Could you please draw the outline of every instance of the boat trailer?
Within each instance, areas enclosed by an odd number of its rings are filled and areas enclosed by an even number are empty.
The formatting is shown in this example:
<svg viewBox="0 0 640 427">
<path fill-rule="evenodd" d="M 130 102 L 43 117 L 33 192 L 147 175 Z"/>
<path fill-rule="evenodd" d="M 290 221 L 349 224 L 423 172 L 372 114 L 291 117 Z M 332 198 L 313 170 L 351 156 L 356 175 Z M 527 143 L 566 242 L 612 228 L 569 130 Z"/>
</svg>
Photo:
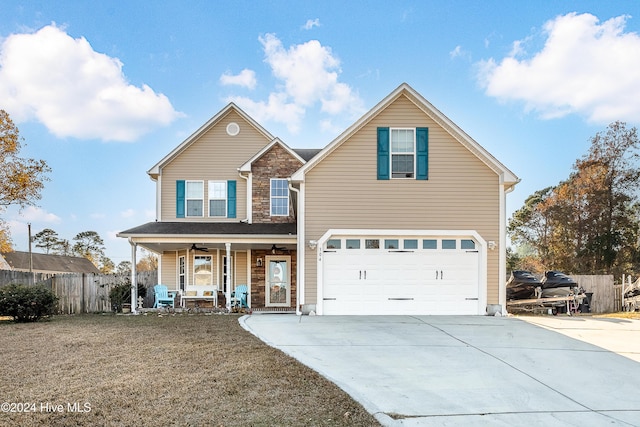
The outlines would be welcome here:
<svg viewBox="0 0 640 427">
<path fill-rule="evenodd" d="M 547 313 L 556 315 L 560 312 L 565 312 L 570 316 L 576 313 L 580 312 L 580 307 L 588 296 L 583 292 L 580 293 L 556 297 L 539 297 L 530 299 L 512 300 L 507 301 L 507 310 L 509 313 L 520 312 Z"/>
</svg>

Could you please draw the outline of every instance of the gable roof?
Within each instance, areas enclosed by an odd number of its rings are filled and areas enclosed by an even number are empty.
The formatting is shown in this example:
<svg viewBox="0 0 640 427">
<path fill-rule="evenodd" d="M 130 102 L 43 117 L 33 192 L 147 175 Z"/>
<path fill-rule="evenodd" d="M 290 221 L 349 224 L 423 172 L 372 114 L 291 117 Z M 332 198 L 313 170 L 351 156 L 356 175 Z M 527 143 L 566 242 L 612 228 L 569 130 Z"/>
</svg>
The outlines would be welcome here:
<svg viewBox="0 0 640 427">
<path fill-rule="evenodd" d="M 167 155 L 146 172 L 155 180 L 164 166 L 175 158 L 193 143 L 225 117 L 232 111 L 238 114 L 268 140 L 272 140 L 275 138 L 271 134 L 235 104 L 231 102 L 221 110 Z"/>
<path fill-rule="evenodd" d="M 400 97 L 405 96 L 460 143 L 477 156 L 486 165 L 500 176 L 501 182 L 508 188 L 512 187 L 520 181 L 518 177 L 453 122 L 410 86 L 406 82 L 402 84 L 381 101 L 362 117 L 347 129 L 292 175 L 292 181 L 303 181 L 305 174 L 333 152 L 337 148 L 384 110 Z"/>
<path fill-rule="evenodd" d="M 303 158 L 305 162 L 307 162 L 317 155 L 319 153 L 323 150 L 321 149 L 294 149 L 296 148 L 292 149 L 302 158 Z"/>
<path fill-rule="evenodd" d="M 33 262 L 32 267 L 33 271 L 69 273 L 86 273 L 101 274 L 92 262 L 85 258 L 81 257 L 36 253 L 32 253 L 31 258 Z M 5 253 L 1 255 L 12 270 L 29 271 L 30 252 L 14 251 Z"/>
<path fill-rule="evenodd" d="M 293 157 L 299 161 L 303 164 L 307 161 L 299 155 L 296 150 L 293 150 L 278 138 L 274 138 L 270 143 L 266 145 L 259 151 L 250 159 L 241 166 L 238 170 L 240 172 L 251 172 L 251 167 L 252 163 L 259 159 L 266 153 L 275 145 L 279 145 Z"/>
</svg>

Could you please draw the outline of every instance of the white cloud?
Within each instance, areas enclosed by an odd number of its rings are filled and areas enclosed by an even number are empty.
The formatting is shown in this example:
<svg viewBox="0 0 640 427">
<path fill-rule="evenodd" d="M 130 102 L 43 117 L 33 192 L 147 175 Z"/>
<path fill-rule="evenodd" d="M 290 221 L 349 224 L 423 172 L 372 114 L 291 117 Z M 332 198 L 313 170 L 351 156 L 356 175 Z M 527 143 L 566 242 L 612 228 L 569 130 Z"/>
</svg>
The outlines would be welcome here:
<svg viewBox="0 0 640 427">
<path fill-rule="evenodd" d="M 469 57 L 469 53 L 464 50 L 463 50 L 462 46 L 458 45 L 453 49 L 453 50 L 449 52 L 450 59 L 454 59 L 460 57 Z"/>
<path fill-rule="evenodd" d="M 259 122 L 269 121 L 273 121 L 286 124 L 289 132 L 296 134 L 300 129 L 300 124 L 305 112 L 304 108 L 294 103 L 287 102 L 287 95 L 283 93 L 271 93 L 267 102 L 259 101 L 255 101 L 246 97 L 229 97 L 228 101 L 233 102 L 240 106 L 251 116 Z"/>
<path fill-rule="evenodd" d="M 51 133 L 59 137 L 94 138 L 105 140 L 131 141 L 158 127 L 167 125 L 183 114 L 175 111 L 165 95 L 156 93 L 148 86 L 137 87 L 128 83 L 122 71 L 123 64 L 117 59 L 95 51 L 85 38 L 74 39 L 53 23 L 33 33 L 14 34 L 7 37 L 0 46 L 0 97 L 3 101 L 3 106 L 17 122 L 35 119 L 47 127 Z"/>
<path fill-rule="evenodd" d="M 121 212 L 120 215 L 123 218 L 130 218 L 134 216 L 135 214 L 135 210 L 130 208 Z"/>
<path fill-rule="evenodd" d="M 543 47 L 528 57 L 526 46 L 535 42 L 534 37 L 514 42 L 511 54 L 498 62 L 492 58 L 477 64 L 479 68 L 478 79 L 488 95 L 504 101 L 523 101 L 526 111 L 534 111 L 544 118 L 555 118 L 574 113 L 584 116 L 590 121 L 596 123 L 606 123 L 616 120 L 637 122 L 640 115 L 640 74 L 636 72 L 640 67 L 640 37 L 634 32 L 624 32 L 627 16 L 616 17 L 601 23 L 594 15 L 570 13 L 545 22 L 543 34 Z"/>
<path fill-rule="evenodd" d="M 61 218 L 54 214 L 46 211 L 41 208 L 32 206 L 29 206 L 19 212 L 16 218 L 23 221 L 28 222 L 53 223 L 61 223 Z"/>
<path fill-rule="evenodd" d="M 239 74 L 235 75 L 230 74 L 229 72 L 225 73 L 220 77 L 220 81 L 222 85 L 235 85 L 248 88 L 249 89 L 254 89 L 257 84 L 256 74 L 253 70 L 243 69 Z"/>
<path fill-rule="evenodd" d="M 303 25 L 303 29 L 308 30 L 309 30 L 315 27 L 319 27 L 320 26 L 320 22 L 319 18 L 318 18 L 311 20 L 312 19 L 307 20 L 304 26 Z"/>
<path fill-rule="evenodd" d="M 259 38 L 265 52 L 265 61 L 271 68 L 273 74 L 282 84 L 282 89 L 270 94 L 268 101 L 254 101 L 245 97 L 231 97 L 227 99 L 235 102 L 258 120 L 271 120 L 286 124 L 291 133 L 296 133 L 300 128 L 302 120 L 307 110 L 319 104 L 321 112 L 332 116 L 348 114 L 351 118 L 363 113 L 363 102 L 350 86 L 339 82 L 340 62 L 333 54 L 330 48 L 321 45 L 319 41 L 315 40 L 285 48 L 280 40 L 272 33 Z"/>
<path fill-rule="evenodd" d="M 50 228 L 52 224 L 57 224 L 61 223 L 61 218 L 54 214 L 46 211 L 41 208 L 32 206 L 29 206 L 21 210 L 15 210 L 10 213 L 10 219 L 6 221 L 12 239 L 15 244 L 23 242 L 28 245 L 28 224 L 32 224 L 32 235 L 46 228 Z"/>
</svg>

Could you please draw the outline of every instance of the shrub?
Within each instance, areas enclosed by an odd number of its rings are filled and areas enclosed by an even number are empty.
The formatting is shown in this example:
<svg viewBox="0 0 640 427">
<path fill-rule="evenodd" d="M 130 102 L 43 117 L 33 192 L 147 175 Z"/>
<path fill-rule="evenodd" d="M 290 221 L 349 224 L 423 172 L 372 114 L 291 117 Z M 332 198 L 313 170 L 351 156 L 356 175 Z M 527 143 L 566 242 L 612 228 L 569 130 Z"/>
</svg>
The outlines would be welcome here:
<svg viewBox="0 0 640 427">
<path fill-rule="evenodd" d="M 43 286 L 26 286 L 12 284 L 0 288 L 0 315 L 13 317 L 14 321 L 19 322 L 34 322 L 45 316 L 56 314 L 58 298 L 52 291 Z"/>
<path fill-rule="evenodd" d="M 110 290 L 109 295 L 111 303 L 112 310 L 115 312 L 122 312 L 122 308 L 124 303 L 130 303 L 131 297 L 131 283 L 128 278 L 125 283 L 116 285 Z M 146 287 L 140 283 L 138 286 L 138 296 L 144 298 L 146 295 Z"/>
</svg>

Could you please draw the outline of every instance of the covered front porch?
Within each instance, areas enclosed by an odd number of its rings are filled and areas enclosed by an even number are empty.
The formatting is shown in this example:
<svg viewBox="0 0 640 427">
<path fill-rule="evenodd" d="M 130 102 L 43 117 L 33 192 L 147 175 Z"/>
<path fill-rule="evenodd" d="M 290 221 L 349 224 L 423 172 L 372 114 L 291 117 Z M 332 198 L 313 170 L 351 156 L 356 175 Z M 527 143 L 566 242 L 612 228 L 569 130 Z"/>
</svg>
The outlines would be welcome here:
<svg viewBox="0 0 640 427">
<path fill-rule="evenodd" d="M 294 224 L 276 224 L 153 222 L 119 233 L 120 237 L 127 237 L 132 247 L 132 266 L 136 266 L 138 246 L 159 256 L 158 283 L 166 286 L 169 292 L 175 295 L 172 308 L 207 308 L 231 311 L 237 305 L 249 311 L 297 311 L 297 241 Z M 137 306 L 133 303 L 136 299 L 137 284 L 132 283 L 132 308 Z M 133 283 L 136 275 L 134 267 L 132 274 Z M 240 301 L 241 294 L 246 296 Z"/>
</svg>

